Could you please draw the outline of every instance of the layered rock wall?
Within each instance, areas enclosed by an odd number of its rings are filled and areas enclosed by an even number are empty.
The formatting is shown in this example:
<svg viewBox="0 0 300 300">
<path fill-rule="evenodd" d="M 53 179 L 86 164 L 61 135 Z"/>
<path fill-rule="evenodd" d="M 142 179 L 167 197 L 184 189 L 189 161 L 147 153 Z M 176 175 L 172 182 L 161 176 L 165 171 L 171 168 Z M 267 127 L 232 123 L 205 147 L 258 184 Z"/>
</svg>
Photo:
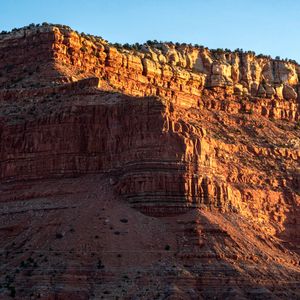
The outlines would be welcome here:
<svg viewBox="0 0 300 300">
<path fill-rule="evenodd" d="M 1 128 L 0 167 L 2 180 L 8 181 L 67 176 L 74 176 L 82 174 L 102 172 L 109 173 L 120 195 L 124 196 L 131 204 L 147 211 L 161 207 L 162 211 L 170 209 L 171 214 L 190 206 L 196 207 L 202 204 L 208 204 L 216 197 L 216 202 L 221 201 L 228 206 L 222 195 L 223 187 L 214 196 L 214 191 L 207 186 L 214 186 L 202 172 L 202 176 L 195 175 L 200 171 L 199 163 L 206 164 L 207 170 L 211 168 L 209 155 L 211 151 L 203 139 L 205 135 L 205 130 L 201 128 L 194 128 L 184 122 L 178 123 L 170 116 L 169 106 L 154 98 L 125 99 L 119 96 L 109 94 L 104 97 L 97 95 L 97 101 L 93 105 L 73 104 L 62 111 L 33 121 L 27 121 L 16 124 L 4 124 Z M 113 105 L 106 100 L 109 96 L 110 100 L 115 97 L 117 101 Z M 188 136 L 193 132 L 195 137 Z"/>
<path fill-rule="evenodd" d="M 226 53 L 218 54 L 207 50 L 181 46 L 176 49 L 172 45 L 162 44 L 151 47 L 144 46 L 140 52 L 117 49 L 102 40 L 87 39 L 70 30 L 48 26 L 27 30 L 21 30 L 0 38 L 1 71 L 0 98 L 2 111 L 0 122 L 0 176 L 3 181 L 72 176 L 100 172 L 109 175 L 113 189 L 134 207 L 147 214 L 164 216 L 180 213 L 191 207 L 216 208 L 221 211 L 238 212 L 259 222 L 272 234 L 279 233 L 289 242 L 299 239 L 297 217 L 299 213 L 299 137 L 295 121 L 299 119 L 298 81 L 299 65 L 255 57 L 251 54 Z M 277 123 L 279 119 L 290 121 L 285 123 Z"/>
<path fill-rule="evenodd" d="M 44 26 L 31 29 L 21 30 L 0 37 L 0 72 L 9 75 L 0 79 L 0 86 L 4 87 L 36 85 L 36 74 L 39 74 L 40 84 L 66 82 L 75 81 L 85 77 L 96 76 L 103 81 L 103 88 L 107 88 L 107 84 L 112 88 L 134 96 L 159 96 L 185 107 L 204 105 L 203 95 L 219 100 L 230 100 L 229 105 L 241 110 L 245 109 L 243 99 L 248 101 L 248 109 L 259 111 L 263 115 L 275 118 L 298 120 L 299 116 L 299 82 L 300 66 L 294 63 L 254 56 L 253 53 L 211 51 L 205 48 L 199 48 L 181 45 L 177 47 L 170 44 L 143 45 L 139 51 L 127 50 L 123 48 L 118 49 L 103 40 L 92 37 L 82 36 L 71 30 L 53 26 Z"/>
</svg>

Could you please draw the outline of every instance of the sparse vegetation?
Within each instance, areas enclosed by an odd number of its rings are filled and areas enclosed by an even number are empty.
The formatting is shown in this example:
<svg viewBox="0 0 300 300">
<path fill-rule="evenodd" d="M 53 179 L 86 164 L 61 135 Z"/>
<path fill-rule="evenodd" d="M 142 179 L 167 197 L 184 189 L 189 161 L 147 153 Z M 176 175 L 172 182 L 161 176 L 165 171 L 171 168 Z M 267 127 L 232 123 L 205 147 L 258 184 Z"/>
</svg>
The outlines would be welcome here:
<svg viewBox="0 0 300 300">
<path fill-rule="evenodd" d="M 299 121 L 295 124 L 294 129 L 296 130 L 300 130 L 300 121 Z"/>
<path fill-rule="evenodd" d="M 15 277 L 15 275 L 11 276 L 12 275 L 6 275 L 5 277 L 5 281 L 4 286 L 9 292 L 10 297 L 15 298 L 16 294 L 16 289 L 14 285 L 13 285 Z"/>
<path fill-rule="evenodd" d="M 59 239 L 63 238 L 63 234 L 59 232 L 57 233 L 56 233 L 55 237 L 57 238 L 55 239 Z"/>
<path fill-rule="evenodd" d="M 159 49 L 161 50 L 162 44 L 166 44 L 170 46 L 175 46 L 176 50 L 180 47 L 185 47 L 196 48 L 202 50 L 208 50 L 208 48 L 198 44 L 191 44 L 168 41 L 159 41 L 155 39 L 153 40 L 147 40 L 145 44 L 135 43 L 131 44 L 127 43 L 123 44 L 117 42 L 115 43 L 109 43 L 109 45 L 115 47 L 119 50 L 126 50 L 137 51 L 141 50 L 143 46 L 147 46 Z M 21 30 L 26 30 L 34 28 L 38 28 L 41 26 L 53 26 L 62 29 L 74 32 L 80 36 L 96 44 L 99 42 L 103 43 L 108 43 L 108 41 L 99 36 L 84 33 L 84 32 L 79 33 L 78 31 L 74 30 L 68 26 L 61 24 L 57 24 L 45 22 L 41 24 L 36 24 L 32 23 L 26 26 L 19 28 L 14 28 L 10 31 L 1 30 L 0 35 L 4 35 Z M 216 49 L 210 49 L 211 53 L 216 54 L 226 53 L 230 53 L 247 54 L 255 56 L 260 59 L 272 59 L 271 55 L 257 54 L 253 51 L 245 51 L 241 48 L 238 48 L 233 51 L 227 48 L 218 48 Z M 283 59 L 276 55 L 275 60 L 284 62 L 288 62 L 294 64 L 299 65 L 297 61 L 287 58 Z M 80 49 L 84 52 L 87 50 L 85 46 Z M 96 56 L 99 55 L 98 53 L 95 53 Z"/>
<path fill-rule="evenodd" d="M 21 269 L 22 268 L 25 268 L 26 266 L 25 262 L 23 260 L 20 264 Z"/>
<path fill-rule="evenodd" d="M 105 267 L 102 263 L 101 259 L 99 259 L 97 263 L 97 269 L 103 269 Z"/>
<path fill-rule="evenodd" d="M 84 46 L 83 45 L 80 49 L 80 51 L 85 52 L 87 52 L 87 48 Z"/>
<path fill-rule="evenodd" d="M 10 297 L 15 298 L 16 294 L 16 290 L 14 286 L 9 286 L 8 289 L 10 292 Z"/>
<path fill-rule="evenodd" d="M 121 49 L 122 48 L 122 44 L 118 43 L 114 43 L 110 45 L 114 47 L 116 47 L 114 48 Z"/>
</svg>

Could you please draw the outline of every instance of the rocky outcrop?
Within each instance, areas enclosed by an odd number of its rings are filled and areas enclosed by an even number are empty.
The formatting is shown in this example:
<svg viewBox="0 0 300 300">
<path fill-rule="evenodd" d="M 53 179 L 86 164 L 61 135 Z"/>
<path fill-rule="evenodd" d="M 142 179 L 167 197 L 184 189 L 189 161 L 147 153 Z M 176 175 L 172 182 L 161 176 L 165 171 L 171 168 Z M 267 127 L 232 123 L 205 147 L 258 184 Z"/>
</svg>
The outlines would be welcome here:
<svg viewBox="0 0 300 300">
<path fill-rule="evenodd" d="M 279 134 L 278 141 L 281 145 L 275 146 L 273 139 L 267 140 L 264 133 L 279 130 L 271 123 L 256 120 L 256 115 L 241 114 L 241 119 L 236 119 L 236 114 L 230 117 L 213 113 L 202 109 L 185 109 L 170 102 L 151 97 L 147 98 L 133 98 L 116 93 L 104 92 L 90 88 L 91 84 L 97 87 L 99 81 L 91 79 L 62 87 L 48 97 L 42 92 L 14 115 L 8 115 L 1 128 L 1 179 L 7 181 L 54 177 L 75 176 L 82 174 L 104 172 L 110 174 L 114 189 L 134 207 L 149 215 L 164 216 L 182 213 L 191 208 L 215 208 L 222 211 L 237 212 L 266 224 L 272 232 L 284 231 L 288 240 L 298 239 L 297 229 L 297 205 L 299 198 L 296 193 L 297 187 L 298 162 L 300 157 L 298 138 L 290 139 L 297 131 L 285 135 Z M 290 211 L 291 225 L 283 225 L 286 221 L 285 211 Z M 266 208 L 262 199 L 271 199 Z M 256 198 L 254 207 L 248 205 L 252 200 Z M 252 124 L 253 120 L 257 121 L 256 130 Z M 206 119 L 212 119 L 208 125 Z M 219 111 L 216 105 L 213 110 Z M 278 166 L 278 158 L 282 165 Z"/>
<path fill-rule="evenodd" d="M 299 172 L 300 150 L 298 82 L 299 66 L 293 63 L 257 57 L 250 53 L 222 53 L 200 48 L 167 44 L 145 45 L 138 51 L 118 49 L 103 40 L 79 35 L 71 30 L 53 26 L 43 26 L 14 32 L 0 37 L 0 189 L 1 247 L 6 255 L 0 256 L 3 274 L 2 295 L 7 296 L 15 279 L 23 289 L 16 291 L 24 298 L 27 290 L 45 299 L 74 297 L 74 287 L 81 281 L 88 281 L 90 285 L 82 284 L 82 299 L 88 299 L 92 293 L 97 298 L 113 287 L 123 297 L 152 299 L 156 297 L 153 284 L 146 281 L 152 276 L 162 280 L 168 274 L 168 282 L 156 288 L 162 296 L 193 299 L 219 297 L 297 299 L 299 278 Z M 126 278 L 120 279 L 118 274 L 125 275 L 136 267 L 142 279 L 131 281 L 140 289 L 135 289 Z M 60 265 L 60 277 L 55 281 L 51 270 Z M 25 284 L 21 277 L 27 274 L 29 268 L 34 277 Z M 57 253 L 64 253 L 64 265 L 59 261 Z M 46 251 L 50 266 L 40 257 Z M 115 249 L 124 249 L 116 254 Z"/>
<path fill-rule="evenodd" d="M 30 29 L 23 29 L 0 37 L 0 73 L 6 73 L 0 79 L 0 87 L 32 87 L 74 81 L 87 77 L 95 76 L 103 80 L 103 89 L 109 87 L 134 96 L 159 96 L 170 100 L 174 103 L 187 106 L 198 106 L 198 102 L 204 91 L 213 95 L 213 91 L 222 89 L 223 93 L 217 92 L 220 100 L 230 100 L 235 101 L 243 98 L 259 103 L 262 98 L 266 105 L 257 107 L 265 115 L 274 118 L 285 118 L 299 120 L 299 110 L 298 93 L 300 68 L 298 64 L 256 56 L 251 52 L 247 53 L 237 52 L 211 51 L 206 48 L 158 43 L 151 46 L 144 44 L 139 51 L 122 48 L 117 48 L 102 39 L 89 36 L 80 35 L 72 30 L 54 26 L 43 26 Z"/>
</svg>

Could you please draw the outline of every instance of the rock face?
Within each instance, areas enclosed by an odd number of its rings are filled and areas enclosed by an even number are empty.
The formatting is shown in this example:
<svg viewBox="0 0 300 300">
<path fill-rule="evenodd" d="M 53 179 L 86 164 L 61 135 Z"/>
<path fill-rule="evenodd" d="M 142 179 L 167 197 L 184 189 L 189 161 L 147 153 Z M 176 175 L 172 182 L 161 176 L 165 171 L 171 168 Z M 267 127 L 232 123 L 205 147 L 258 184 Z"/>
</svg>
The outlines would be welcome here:
<svg viewBox="0 0 300 300">
<path fill-rule="evenodd" d="M 40 297 L 44 299 L 92 299 L 107 298 L 134 299 L 208 299 L 212 298 L 229 299 L 295 299 L 299 298 L 299 213 L 300 193 L 299 64 L 255 56 L 251 53 L 214 52 L 203 48 L 167 44 L 145 45 L 138 51 L 118 49 L 103 40 L 80 35 L 64 27 L 40 26 L 0 36 L 0 143 L 1 259 L 2 287 L 0 291 L 5 299 L 15 289 L 19 298 Z"/>
<path fill-rule="evenodd" d="M 40 87 L 52 85 L 56 83 L 70 82 L 87 77 L 96 76 L 102 81 L 102 89 L 108 85 L 112 88 L 132 96 L 156 96 L 168 99 L 181 106 L 199 106 L 203 95 L 212 91 L 217 91 L 219 100 L 231 100 L 244 98 L 252 100 L 251 107 L 263 115 L 275 118 L 293 120 L 299 120 L 297 99 L 299 86 L 300 66 L 295 63 L 269 59 L 264 57 L 255 56 L 251 53 L 210 51 L 206 48 L 197 48 L 183 45 L 176 47 L 170 44 L 164 44 L 144 45 L 139 51 L 135 50 L 118 49 L 101 39 L 89 36 L 82 36 L 71 30 L 53 26 L 43 26 L 29 29 L 24 29 L 1 36 L 0 45 L 0 74 L 0 87 L 6 88 L 19 87 Z M 243 109 L 243 105 L 238 105 L 235 109 Z"/>
</svg>

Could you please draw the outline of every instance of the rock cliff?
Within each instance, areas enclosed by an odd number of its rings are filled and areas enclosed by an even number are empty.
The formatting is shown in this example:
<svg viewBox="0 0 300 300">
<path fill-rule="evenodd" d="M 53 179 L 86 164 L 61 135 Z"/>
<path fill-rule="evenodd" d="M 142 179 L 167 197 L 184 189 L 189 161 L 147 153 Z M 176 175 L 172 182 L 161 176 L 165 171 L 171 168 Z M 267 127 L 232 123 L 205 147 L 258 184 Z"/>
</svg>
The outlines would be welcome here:
<svg viewBox="0 0 300 300">
<path fill-rule="evenodd" d="M 46 299 L 92 298 L 151 299 L 208 299 L 212 298 L 229 299 L 296 299 L 300 296 L 299 286 L 300 120 L 300 67 L 296 62 L 275 60 L 252 53 L 213 51 L 206 48 L 166 43 L 147 43 L 134 50 L 112 45 L 102 39 L 77 33 L 67 27 L 45 25 L 22 29 L 0 36 L 0 163 L 1 239 L 2 287 L 0 291 L 4 298 L 15 289 L 20 300 L 31 296 Z"/>
<path fill-rule="evenodd" d="M 1 61 L 0 66 L 0 87 L 6 88 L 19 87 L 39 87 L 75 81 L 88 77 L 95 76 L 104 81 L 103 86 L 108 85 L 112 88 L 132 96 L 158 96 L 183 106 L 198 106 L 202 104 L 202 96 L 218 94 L 218 100 L 231 100 L 228 108 L 234 110 L 251 109 L 256 110 L 262 115 L 281 119 L 298 120 L 299 86 L 300 67 L 296 62 L 277 60 L 262 56 L 256 56 L 251 52 L 226 52 L 218 50 L 212 51 L 207 48 L 159 43 L 144 44 L 137 50 L 127 50 L 123 48 L 117 48 L 102 39 L 91 36 L 81 35 L 67 28 L 52 26 L 32 27 L 1 35 L 0 48 Z M 245 99 L 250 100 L 248 107 L 244 107 L 243 102 L 236 106 L 230 103 Z"/>
</svg>

